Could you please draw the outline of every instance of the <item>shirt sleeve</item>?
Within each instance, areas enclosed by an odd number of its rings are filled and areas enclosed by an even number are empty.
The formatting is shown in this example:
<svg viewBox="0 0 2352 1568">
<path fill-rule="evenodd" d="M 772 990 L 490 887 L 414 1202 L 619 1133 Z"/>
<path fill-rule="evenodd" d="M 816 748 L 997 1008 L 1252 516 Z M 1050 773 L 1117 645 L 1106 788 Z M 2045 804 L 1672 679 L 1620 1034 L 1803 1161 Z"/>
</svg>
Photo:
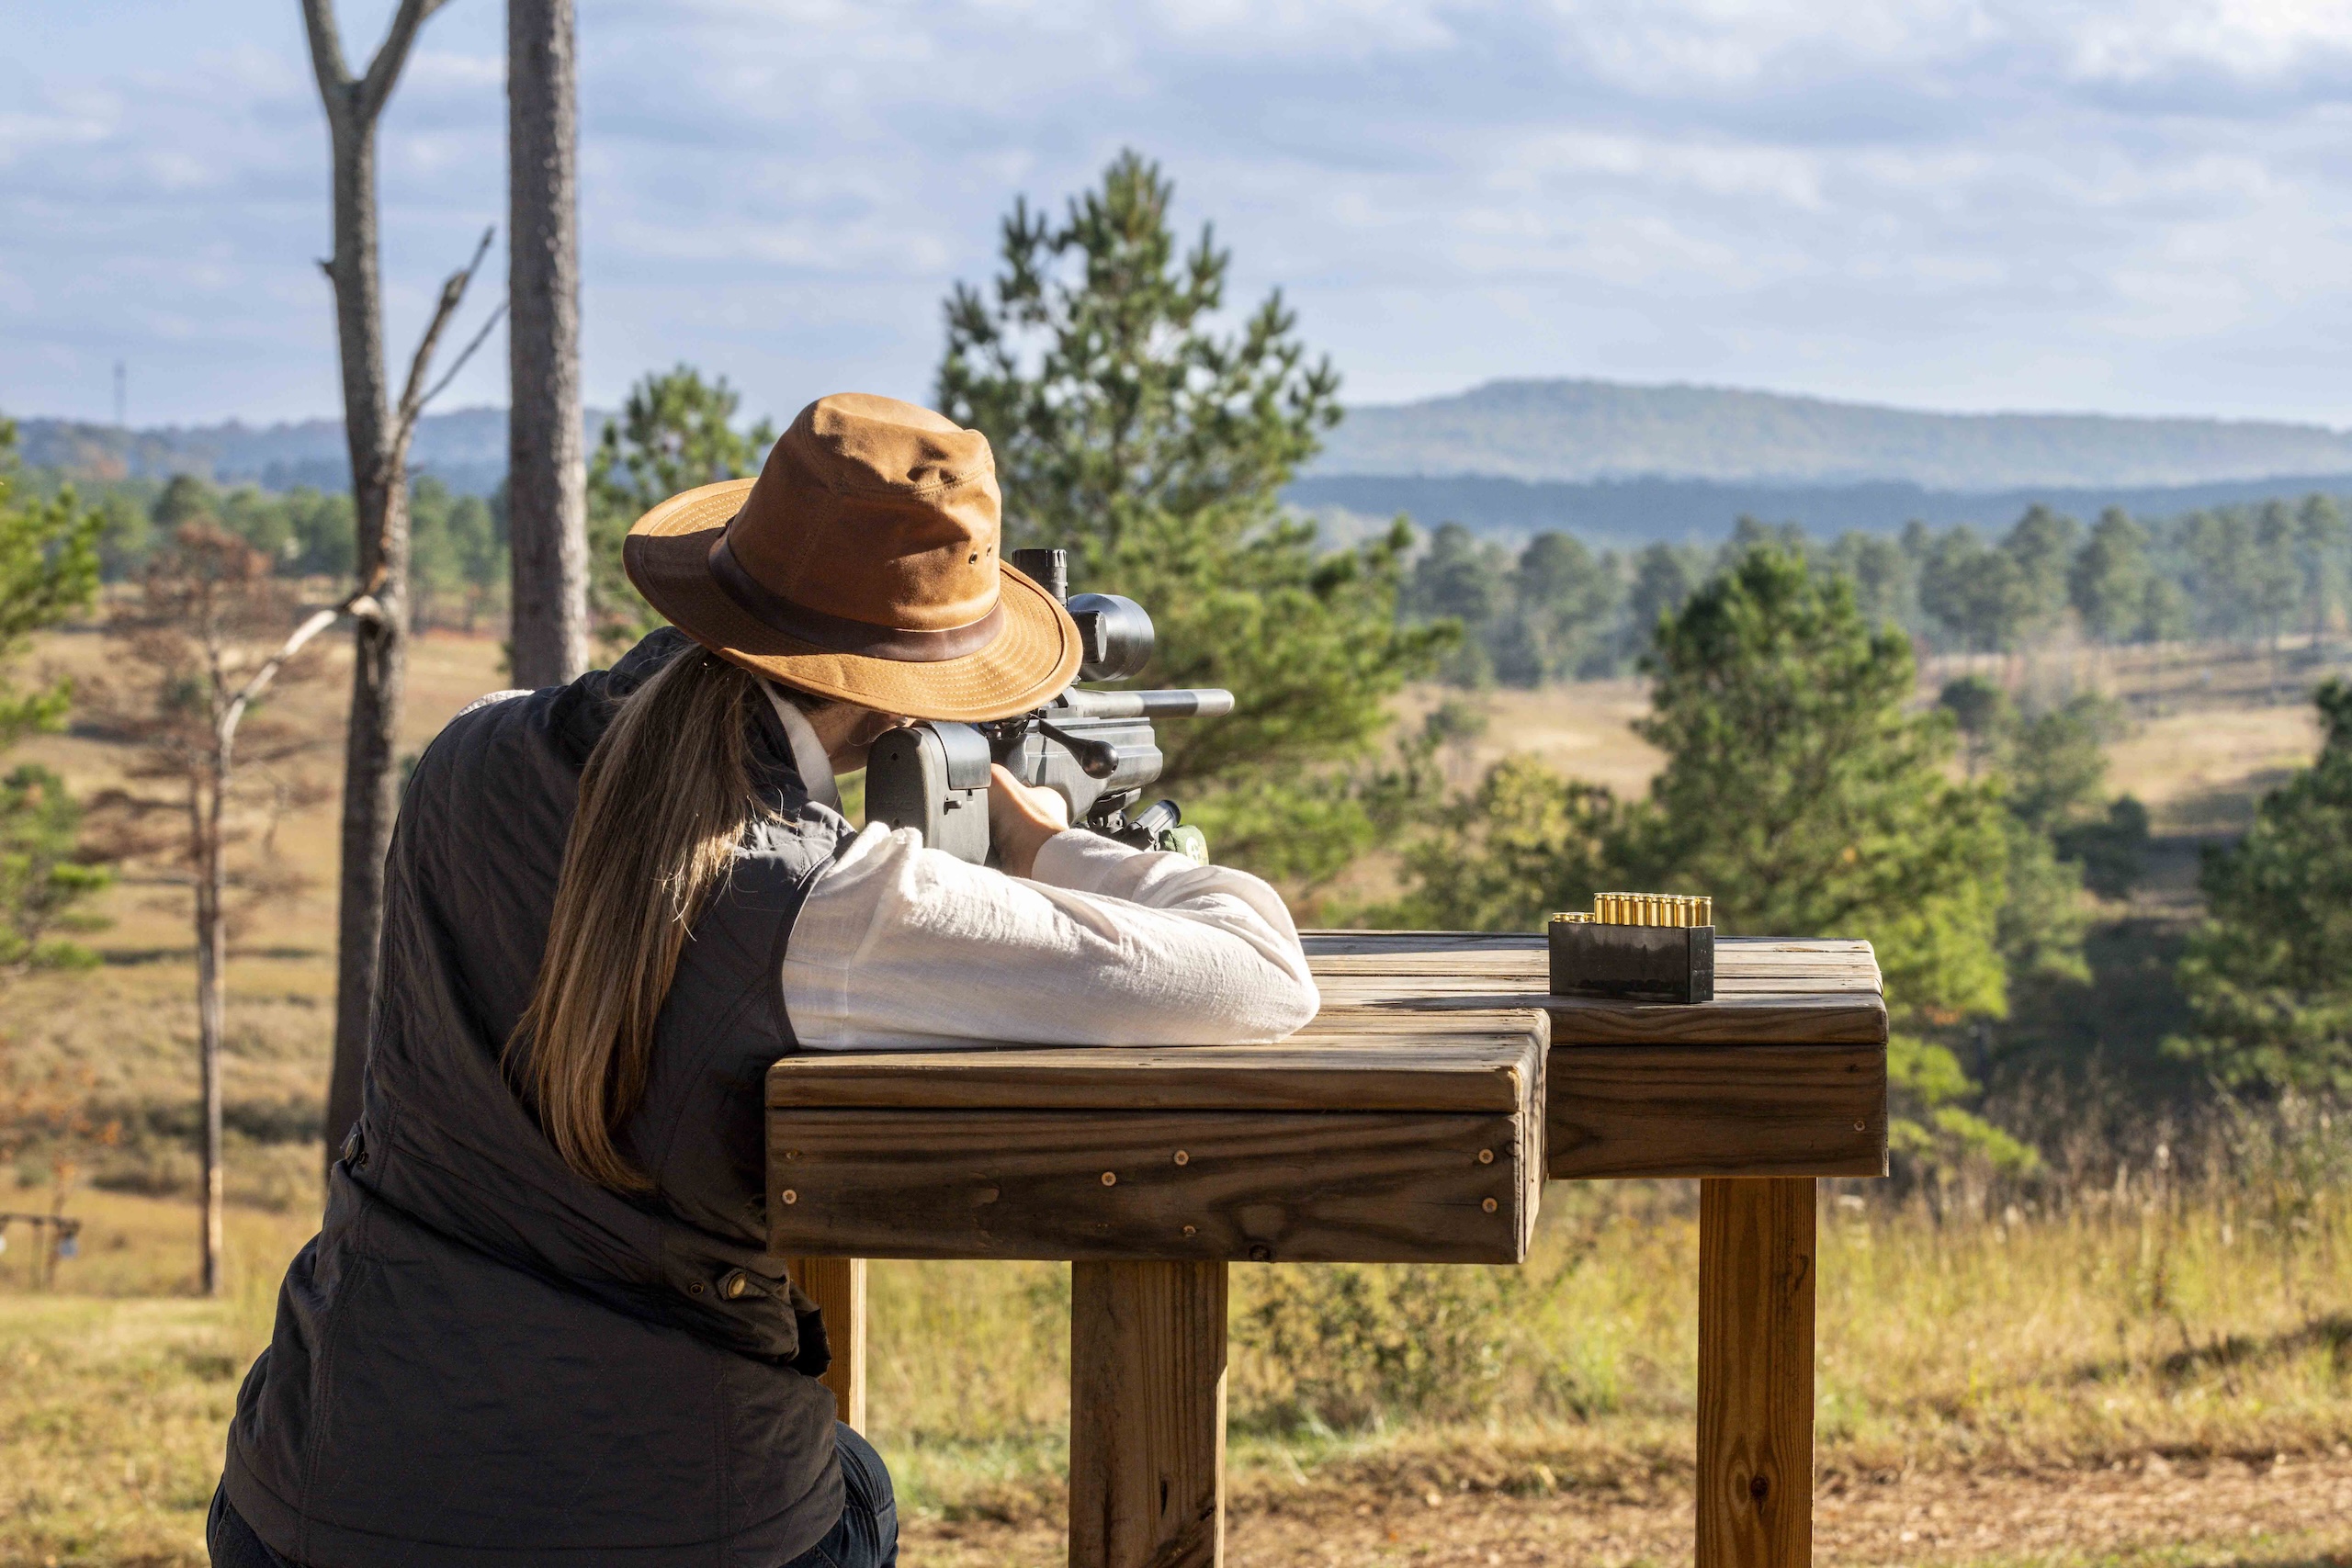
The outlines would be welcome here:
<svg viewBox="0 0 2352 1568">
<path fill-rule="evenodd" d="M 782 982 L 788 1018 L 802 1046 L 821 1049 L 931 1047 L 995 1043 L 1163 1045 L 1270 1042 L 1288 1036 L 1314 1017 L 1320 1002 L 1294 925 L 1280 897 L 1262 880 L 1231 868 L 1197 865 L 1183 855 L 1137 851 L 1081 829 L 1058 833 L 1039 850 L 1033 879 L 1019 879 L 924 847 L 917 830 L 869 825 L 812 886 L 788 941 Z"/>
</svg>

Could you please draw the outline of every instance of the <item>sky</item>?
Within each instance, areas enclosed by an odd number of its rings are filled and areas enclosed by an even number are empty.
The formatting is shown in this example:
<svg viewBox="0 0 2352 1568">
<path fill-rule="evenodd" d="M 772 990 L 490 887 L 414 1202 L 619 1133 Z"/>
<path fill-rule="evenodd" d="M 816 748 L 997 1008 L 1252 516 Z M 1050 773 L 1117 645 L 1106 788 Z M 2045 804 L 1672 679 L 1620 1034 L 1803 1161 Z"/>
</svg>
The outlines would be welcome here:
<svg viewBox="0 0 2352 1568">
<path fill-rule="evenodd" d="M 2211 414 L 2352 423 L 2352 7 L 2335 0 L 1553 0 L 1495 6 L 1422 0 L 580 0 L 585 383 L 591 405 L 616 405 L 634 377 L 683 360 L 728 376 L 755 415 L 849 388 L 926 400 L 940 350 L 942 296 L 991 276 L 999 221 L 1017 195 L 1057 209 L 1125 146 L 1155 157 L 1176 182 L 1181 223 L 1215 222 L 1243 307 L 1279 285 L 1356 401 L 1402 401 L 1504 377 L 1579 376 L 1754 387 L 1925 408 Z M 332 415 L 339 397 L 327 287 L 326 139 L 294 0 L 0 0 L 0 412 L 110 420 L 119 360 L 134 425 Z M 503 4 L 454 0 L 428 25 L 382 127 L 383 228 L 391 353 L 401 365 L 440 280 L 504 212 Z M 441 407 L 505 400 L 502 336 L 445 393 Z M 338 0 L 347 51 L 372 52 L 391 0 Z"/>
</svg>

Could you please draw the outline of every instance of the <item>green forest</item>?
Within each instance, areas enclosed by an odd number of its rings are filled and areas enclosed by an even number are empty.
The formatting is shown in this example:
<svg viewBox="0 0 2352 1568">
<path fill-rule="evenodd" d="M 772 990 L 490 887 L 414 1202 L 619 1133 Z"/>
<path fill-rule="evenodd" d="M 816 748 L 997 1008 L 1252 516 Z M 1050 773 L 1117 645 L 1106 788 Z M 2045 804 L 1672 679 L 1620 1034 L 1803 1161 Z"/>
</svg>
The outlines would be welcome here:
<svg viewBox="0 0 2352 1568">
<path fill-rule="evenodd" d="M 2226 640 L 2281 649 L 2290 638 L 2318 639 L 2339 623 L 2352 582 L 2352 538 L 2343 498 L 2314 492 L 2296 501 L 2199 510 L 2167 518 L 2143 518 L 2109 507 L 2091 525 L 2037 504 L 1993 538 L 1964 525 L 1936 530 L 1916 521 L 1885 535 L 1854 531 L 1823 541 L 1794 523 L 1770 525 L 1742 517 L 1719 547 L 1657 544 L 1629 554 L 1594 551 L 1570 534 L 1540 533 L 1515 552 L 1453 523 L 1440 523 L 1415 563 L 1402 602 L 1408 616 L 1457 621 L 1466 635 L 1443 669 L 1455 684 L 1521 686 L 1625 672 L 1645 654 L 1661 615 L 1679 609 L 1704 581 L 1766 544 L 1850 581 L 1862 612 L 1901 627 L 1923 652 L 2009 653 L 2069 628 L 2103 646 Z"/>
</svg>

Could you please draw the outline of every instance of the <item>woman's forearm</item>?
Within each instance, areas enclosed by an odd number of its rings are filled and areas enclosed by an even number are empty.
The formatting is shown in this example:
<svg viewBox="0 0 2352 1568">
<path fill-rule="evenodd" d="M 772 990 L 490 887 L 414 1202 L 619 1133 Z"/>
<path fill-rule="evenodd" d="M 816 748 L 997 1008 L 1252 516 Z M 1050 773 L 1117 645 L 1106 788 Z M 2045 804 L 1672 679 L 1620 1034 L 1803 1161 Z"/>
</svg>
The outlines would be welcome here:
<svg viewBox="0 0 2352 1568">
<path fill-rule="evenodd" d="M 1013 878 L 922 848 L 916 834 L 871 829 L 813 887 L 789 941 L 783 981 L 788 1014 L 802 1045 L 817 1048 L 950 1045 L 993 1042 L 1115 1044 L 1227 1043 L 1281 1039 L 1312 1019 L 1319 1001 L 1286 908 L 1263 881 L 1229 868 L 1201 867 L 1180 856 L 1136 852 L 1083 831 L 1056 835 L 1037 854 L 1035 880 Z"/>
</svg>

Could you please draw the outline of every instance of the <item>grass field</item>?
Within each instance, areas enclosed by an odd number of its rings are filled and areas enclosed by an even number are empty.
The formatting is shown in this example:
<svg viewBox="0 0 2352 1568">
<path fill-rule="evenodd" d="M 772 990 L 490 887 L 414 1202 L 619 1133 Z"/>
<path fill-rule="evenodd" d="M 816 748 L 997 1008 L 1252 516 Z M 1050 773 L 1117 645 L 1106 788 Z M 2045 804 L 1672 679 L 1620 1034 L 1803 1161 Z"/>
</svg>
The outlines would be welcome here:
<svg viewBox="0 0 2352 1568">
<path fill-rule="evenodd" d="M 2285 1207 L 2263 1182 L 2190 1190 L 2144 1184 L 2084 1197 L 2052 1216 L 1953 1224 L 1823 1199 L 1819 1428 L 1826 1562 L 2179 1561 L 2321 1561 L 2352 1539 L 2352 1192 L 2336 1184 L 2302 1190 Z M 1611 1562 L 1668 1561 L 1687 1552 L 1695 1289 L 1695 1208 L 1687 1184 L 1552 1188 L 1534 1259 L 1526 1269 L 1237 1267 L 1232 1387 L 1236 1562 L 1445 1561 L 1468 1541 L 1513 1562 L 1561 1561 L 1526 1547 Z M 190 1563 L 237 1381 L 266 1337 L 277 1269 L 309 1229 L 300 1216 L 236 1212 L 228 1297 L 212 1303 L 184 1293 L 188 1204 L 97 1192 L 83 1198 L 87 1251 L 64 1278 L 71 1294 L 0 1294 L 0 1562 Z M 1049 1562 L 1057 1547 L 1065 1438 L 1067 1271 L 1052 1265 L 880 1264 L 874 1277 L 872 1428 L 903 1488 L 914 1562 Z M 1993 1503 L 2007 1487 L 2040 1503 L 2019 1514 L 1945 1513 L 1973 1489 Z M 2205 1504 L 2154 1506 L 2211 1479 Z M 1353 1535 L 1358 1550 L 1330 1560 L 1319 1549 Z"/>
<path fill-rule="evenodd" d="M 2021 1213 L 1950 1223 L 1826 1198 L 1822 1262 L 1822 1552 L 1825 1562 L 2352 1563 L 2352 1211 L 2333 1129 L 2319 1163 L 2193 1186 L 2096 1183 Z M 231 1292 L 220 1302 L 192 1300 L 194 1035 L 186 881 L 171 863 L 132 864 L 105 900 L 98 970 L 27 978 L 0 994 L 0 1022 L 24 1069 L 85 1068 L 122 1141 L 81 1156 L 83 1256 L 61 1265 L 56 1295 L 28 1293 L 26 1233 L 0 1260 L 0 1563 L 190 1563 L 235 1382 L 266 1334 L 276 1277 L 311 1229 L 332 992 L 334 798 L 278 825 L 278 849 L 309 885 L 256 911 L 235 938 L 230 971 Z M 1237 1268 L 1233 1379 L 1236 1563 L 1668 1562 L 1687 1556 L 1695 1214 L 1687 1187 L 1554 1187 L 1533 1265 L 1521 1271 Z M 909 1497 L 911 1565 L 1049 1562 L 1057 1551 L 1065 1411 L 1067 1271 L 1046 1266 L 880 1264 L 874 1283 L 873 1424 Z M 2267 661 L 2213 651 L 2150 669 L 2078 664 L 2066 680 L 2109 682 L 2141 698 L 2138 727 L 2113 749 L 2113 784 L 2151 803 L 2164 844 L 2142 915 L 2174 923 L 2193 908 L 2194 845 L 2247 821 L 2254 795 L 2312 751 L 2309 707 L 2270 689 Z M 1642 701 L 1633 682 L 1598 682 L 1544 694 L 1487 693 L 1488 729 L 1451 761 L 1463 777 L 1504 750 L 1535 750 L 1565 771 L 1637 789 L 1657 761 L 1623 728 Z M 411 750 L 469 697 L 501 684 L 494 642 L 437 634 L 419 642 L 410 691 Z M 86 790 L 120 780 L 124 757 L 96 739 L 68 734 L 24 748 Z M 334 668 L 280 709 L 318 734 L 317 779 L 332 786 L 343 675 Z M 46 1208 L 46 1160 L 0 1174 L 0 1209 Z M 73 634 L 42 646 L 60 668 L 96 670 L 107 656 L 100 638 Z"/>
</svg>

